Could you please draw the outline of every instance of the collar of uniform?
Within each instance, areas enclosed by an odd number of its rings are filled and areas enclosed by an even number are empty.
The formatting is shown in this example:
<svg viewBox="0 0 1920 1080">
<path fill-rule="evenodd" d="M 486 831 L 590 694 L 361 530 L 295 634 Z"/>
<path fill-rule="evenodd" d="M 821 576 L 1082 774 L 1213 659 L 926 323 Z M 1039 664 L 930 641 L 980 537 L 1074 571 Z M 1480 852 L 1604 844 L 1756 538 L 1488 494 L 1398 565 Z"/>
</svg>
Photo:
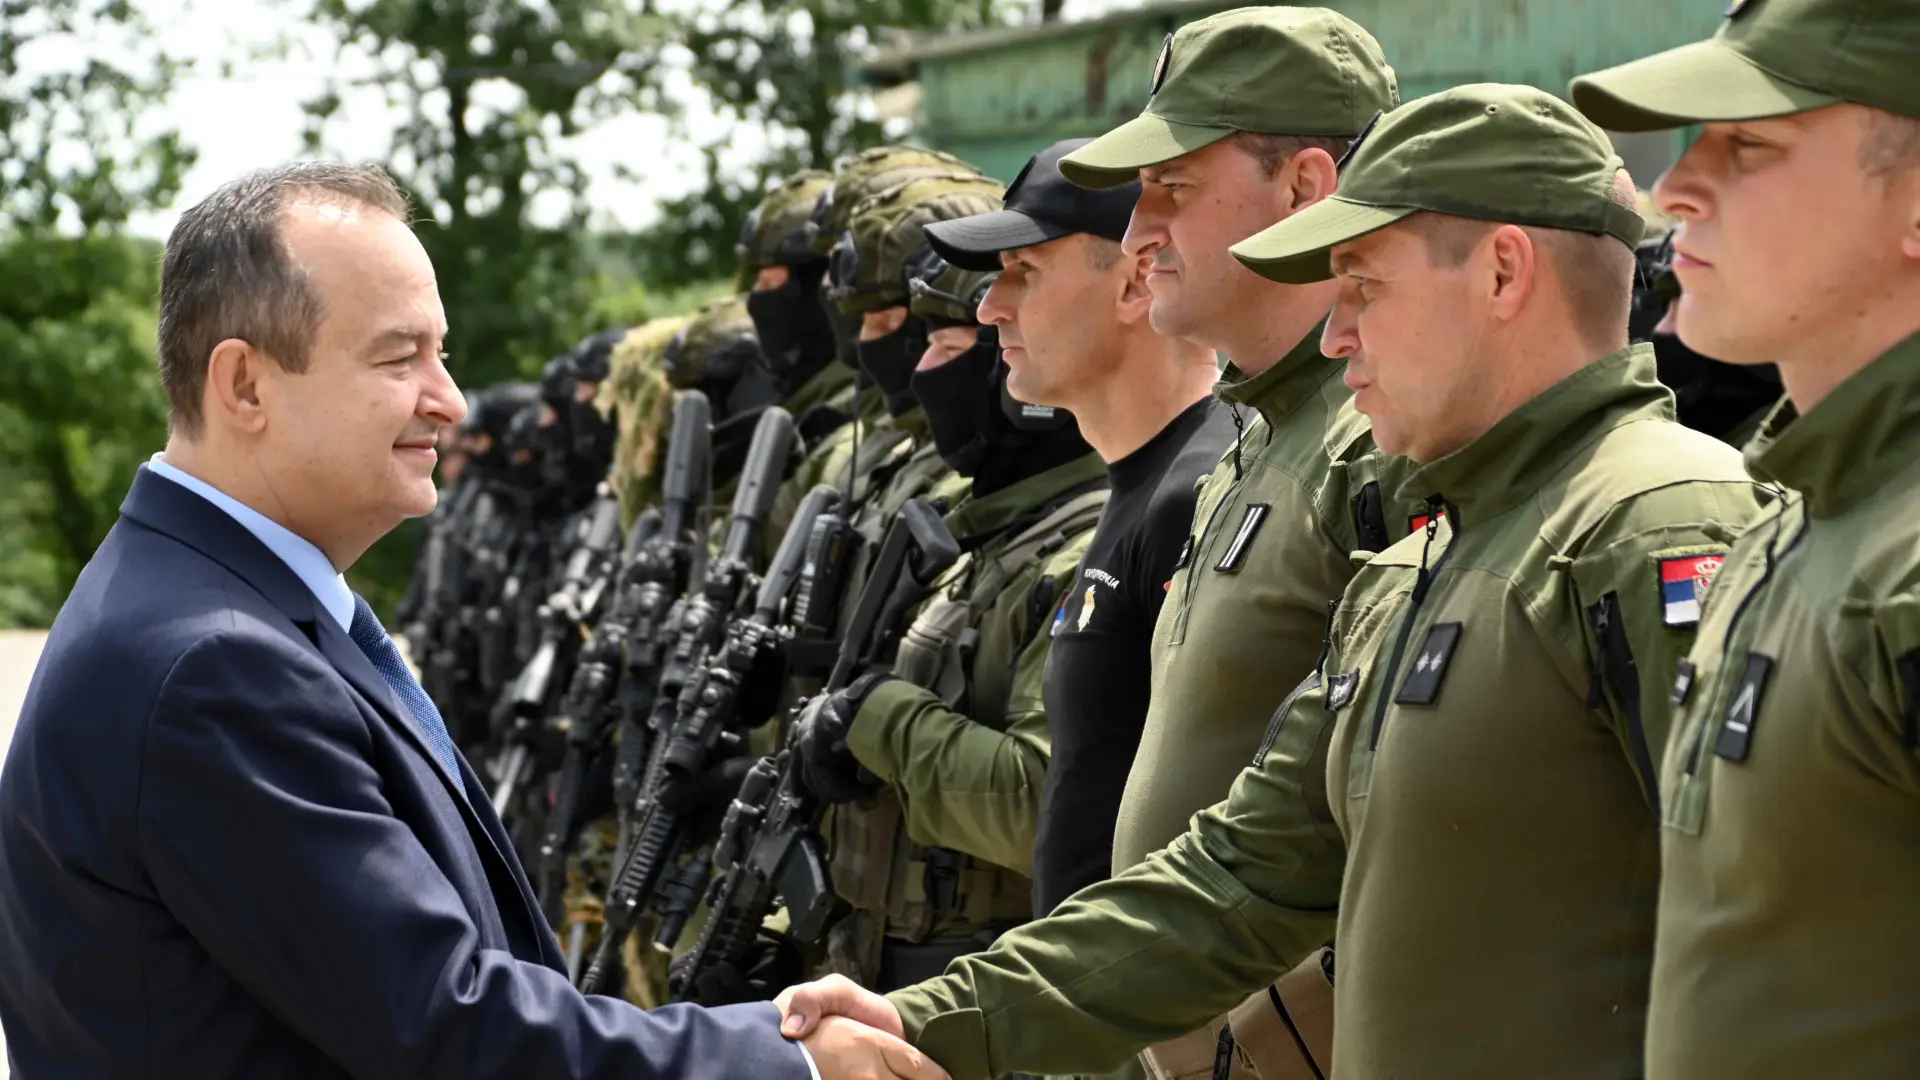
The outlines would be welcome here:
<svg viewBox="0 0 1920 1080">
<path fill-rule="evenodd" d="M 797 417 L 808 408 L 828 402 L 855 381 L 856 373 L 837 358 L 829 361 L 796 389 L 783 404 Z"/>
<path fill-rule="evenodd" d="M 1229 363 L 1214 389 L 1215 395 L 1225 403 L 1252 406 L 1272 424 L 1314 394 L 1332 373 L 1344 365 L 1344 360 L 1326 357 L 1320 350 L 1324 322 L 1312 330 L 1284 356 L 1264 372 L 1249 378 Z"/>
<path fill-rule="evenodd" d="M 916 405 L 907 412 L 889 421 L 893 426 L 909 435 L 917 443 L 925 442 L 930 436 L 930 426 L 923 407 Z"/>
<path fill-rule="evenodd" d="M 884 393 L 878 386 L 862 382 L 855 383 L 857 389 L 854 401 L 854 411 L 857 417 L 870 425 L 886 419 L 888 415 L 886 411 Z"/>
<path fill-rule="evenodd" d="M 1873 492 L 1889 476 L 1911 463 L 1920 447 L 1920 378 L 1914 365 L 1920 364 L 1920 334 L 1899 344 L 1840 385 L 1803 417 L 1786 399 L 1778 405 L 1744 453 L 1749 470 L 1758 477 L 1778 482 L 1802 494 L 1814 517 L 1829 517 L 1843 512 Z"/>
<path fill-rule="evenodd" d="M 1108 480 L 1106 466 L 1097 454 L 1089 453 L 1068 463 L 1043 472 L 988 495 L 963 501 L 945 519 L 951 533 L 961 542 L 999 532 L 1037 509 L 1049 506 L 1066 493 Z"/>
<path fill-rule="evenodd" d="M 1439 494 L 1462 513 L 1458 528 L 1497 515 L 1535 492 L 1590 443 L 1592 436 L 1633 419 L 1675 417 L 1672 394 L 1658 381 L 1652 346 L 1633 345 L 1587 365 L 1519 407 L 1467 446 L 1414 470 L 1398 490 L 1399 499 L 1415 503 Z"/>
</svg>

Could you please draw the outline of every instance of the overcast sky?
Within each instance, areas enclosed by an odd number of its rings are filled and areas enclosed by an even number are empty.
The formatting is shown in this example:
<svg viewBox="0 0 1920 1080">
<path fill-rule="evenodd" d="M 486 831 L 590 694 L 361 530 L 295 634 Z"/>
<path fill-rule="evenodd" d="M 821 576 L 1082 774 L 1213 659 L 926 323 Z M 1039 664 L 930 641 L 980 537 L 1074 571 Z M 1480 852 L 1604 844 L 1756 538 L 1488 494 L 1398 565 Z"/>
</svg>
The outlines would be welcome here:
<svg viewBox="0 0 1920 1080">
<path fill-rule="evenodd" d="M 182 78 L 164 116 L 200 154 L 173 211 L 140 216 L 133 225 L 141 233 L 163 238 L 181 209 L 207 194 L 221 183 L 248 170 L 297 156 L 303 122 L 301 104 L 321 94 L 334 61 L 332 38 L 300 17 L 309 0 L 136 0 L 155 25 L 159 45 L 169 54 L 194 61 L 194 69 Z M 655 219 L 658 200 L 687 193 L 702 182 L 700 159 L 691 145 L 675 144 L 662 117 L 629 115 L 579 135 L 570 145 L 590 177 L 592 208 L 604 221 L 628 227 L 641 227 Z M 328 130 L 329 148 L 350 159 L 383 159 L 399 114 L 375 88 L 349 92 L 340 115 Z M 765 144 L 758 131 L 739 129 L 716 117 L 683 77 L 677 96 L 687 105 L 689 122 L 702 139 L 728 138 L 731 152 L 741 160 L 755 159 Z M 1137 5 L 1140 0 L 1066 0 L 1067 18 L 1082 18 L 1110 9 Z M 96 42 L 69 42 L 43 49 L 36 59 L 46 64 L 72 63 Z M 636 182 L 626 182 L 613 175 L 618 163 L 645 170 Z M 293 46 L 285 59 L 258 55 L 284 40 Z M 714 3 L 718 0 L 682 0 L 687 3 Z"/>
</svg>

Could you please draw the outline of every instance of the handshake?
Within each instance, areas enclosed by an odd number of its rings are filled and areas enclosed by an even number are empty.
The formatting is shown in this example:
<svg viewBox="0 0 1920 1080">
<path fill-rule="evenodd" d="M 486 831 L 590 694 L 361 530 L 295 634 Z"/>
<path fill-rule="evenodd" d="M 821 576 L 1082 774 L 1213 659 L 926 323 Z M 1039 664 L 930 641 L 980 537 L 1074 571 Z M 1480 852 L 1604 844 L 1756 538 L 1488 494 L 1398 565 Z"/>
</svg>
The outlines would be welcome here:
<svg viewBox="0 0 1920 1080">
<path fill-rule="evenodd" d="M 886 998 L 867 990 L 843 976 L 831 975 L 821 980 L 789 988 L 774 1000 L 782 1016 L 782 1035 L 803 1042 L 822 1080 L 950 1080 L 947 1072 L 905 1041 L 905 1030 L 898 1012 Z"/>
</svg>

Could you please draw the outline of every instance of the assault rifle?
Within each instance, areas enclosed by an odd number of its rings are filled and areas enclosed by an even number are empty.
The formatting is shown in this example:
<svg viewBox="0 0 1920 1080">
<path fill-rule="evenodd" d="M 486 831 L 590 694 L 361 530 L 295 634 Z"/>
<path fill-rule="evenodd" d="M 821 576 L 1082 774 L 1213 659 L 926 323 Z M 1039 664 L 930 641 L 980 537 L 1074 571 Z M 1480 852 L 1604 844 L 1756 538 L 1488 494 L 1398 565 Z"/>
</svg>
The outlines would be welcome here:
<svg viewBox="0 0 1920 1080">
<path fill-rule="evenodd" d="M 709 405 L 703 394 L 693 390 L 676 402 L 663 481 L 664 505 L 647 510 L 636 521 L 622 554 L 612 601 L 582 649 L 552 728 L 565 737 L 565 751 L 538 852 L 539 895 L 550 919 L 558 924 L 568 855 L 579 830 L 583 799 L 593 763 L 611 737 L 613 727 L 627 718 L 634 697 L 630 691 L 616 702 L 616 692 L 630 682 L 651 687 L 658 659 L 657 648 L 674 597 L 684 590 L 697 545 L 709 463 Z M 632 724 L 623 731 L 622 757 L 645 762 L 648 732 L 644 724 Z M 616 792 L 624 781 L 616 775 Z"/>
<path fill-rule="evenodd" d="M 748 970 L 763 923 L 780 901 L 789 909 L 789 939 L 803 944 L 820 940 L 836 904 L 818 830 L 824 802 L 804 784 L 791 734 L 788 745 L 775 756 L 760 759 L 748 773 L 723 822 L 711 864 L 720 874 L 709 899 L 709 918 L 693 949 L 673 964 L 668 985 L 674 1000 L 715 1005 L 765 996 L 748 985 Z M 801 706 L 801 710 L 822 708 L 827 697 L 849 684 L 861 668 L 885 653 L 900 618 L 930 592 L 937 577 L 958 560 L 961 551 L 936 510 L 917 498 L 906 503 L 885 536 L 843 638 L 836 663 L 822 693 Z"/>
<path fill-rule="evenodd" d="M 660 804 L 659 788 L 668 775 L 683 779 L 700 773 L 722 743 L 720 730 L 703 721 L 699 707 L 710 685 L 700 676 L 721 646 L 731 617 L 750 585 L 752 554 L 760 549 L 759 535 L 791 455 L 794 436 L 791 416 L 783 408 L 771 407 L 761 416 L 735 495 L 723 548 L 678 612 L 676 640 L 662 674 L 654 716 L 653 746 L 631 820 L 638 822 L 617 861 L 619 867 L 606 902 L 603 936 L 580 985 L 585 992 L 596 993 L 617 963 L 618 953 L 664 870 L 677 861 L 688 832 L 683 815 Z"/>
</svg>

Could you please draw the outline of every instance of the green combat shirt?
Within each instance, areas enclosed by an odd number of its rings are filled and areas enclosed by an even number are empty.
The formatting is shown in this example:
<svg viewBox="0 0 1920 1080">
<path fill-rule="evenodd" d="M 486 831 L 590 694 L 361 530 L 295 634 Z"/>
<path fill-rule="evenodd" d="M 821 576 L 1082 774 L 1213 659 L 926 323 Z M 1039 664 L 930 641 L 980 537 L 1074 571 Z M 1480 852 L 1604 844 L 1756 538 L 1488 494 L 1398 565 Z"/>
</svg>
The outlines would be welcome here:
<svg viewBox="0 0 1920 1080">
<path fill-rule="evenodd" d="M 1052 1074 L 1111 1067 L 1146 1042 L 1178 1034 L 1235 1005 L 1330 937 L 1338 911 L 1335 1056 L 1339 1075 L 1374 1080 L 1528 1080 L 1638 1076 L 1653 928 L 1658 833 L 1628 707 L 1600 681 L 1600 647 L 1587 611 L 1615 597 L 1639 672 L 1646 738 L 1659 741 L 1662 689 L 1692 634 L 1664 617 L 1661 561 L 1719 551 L 1757 508 L 1757 493 L 1731 448 L 1680 426 L 1644 345 L 1598 360 L 1515 411 L 1470 445 L 1412 473 L 1401 494 L 1426 493 L 1445 515 L 1367 563 L 1341 598 L 1325 661 L 1279 714 L 1251 769 L 1172 846 L 928 982 L 892 995 L 913 1040 L 961 1080 L 1017 1071 Z"/>
<path fill-rule="evenodd" d="M 1353 572 L 1352 552 L 1367 547 L 1376 550 L 1407 533 L 1409 508 L 1390 509 L 1406 461 L 1377 453 L 1364 417 L 1350 410 L 1343 361 L 1322 356 L 1317 327 L 1271 368 L 1249 379 L 1230 368 L 1215 394 L 1251 417 L 1244 434 L 1200 489 L 1189 547 L 1172 579 L 1151 647 L 1151 693 L 1142 739 L 1123 797 L 1114 841 L 1114 870 L 1123 872 L 1183 833 L 1192 815 L 1224 798 L 1287 690 L 1312 669 L 1326 626 L 1328 603 L 1338 597 Z M 1351 497 L 1369 480 L 1379 481 L 1386 533 L 1365 544 L 1357 537 Z"/>
<path fill-rule="evenodd" d="M 1663 877 L 1648 1053 L 1649 1080 L 1725 1077 L 1743 1080 L 1873 1080 L 1920 1075 L 1920 757 L 1915 734 L 1920 710 L 1920 338 L 1912 338 L 1853 376 L 1802 417 L 1784 403 L 1746 452 L 1755 476 L 1792 490 L 1734 546 L 1713 584 L 1695 649 L 1671 691 L 1680 704 L 1664 769 Z"/>
</svg>

